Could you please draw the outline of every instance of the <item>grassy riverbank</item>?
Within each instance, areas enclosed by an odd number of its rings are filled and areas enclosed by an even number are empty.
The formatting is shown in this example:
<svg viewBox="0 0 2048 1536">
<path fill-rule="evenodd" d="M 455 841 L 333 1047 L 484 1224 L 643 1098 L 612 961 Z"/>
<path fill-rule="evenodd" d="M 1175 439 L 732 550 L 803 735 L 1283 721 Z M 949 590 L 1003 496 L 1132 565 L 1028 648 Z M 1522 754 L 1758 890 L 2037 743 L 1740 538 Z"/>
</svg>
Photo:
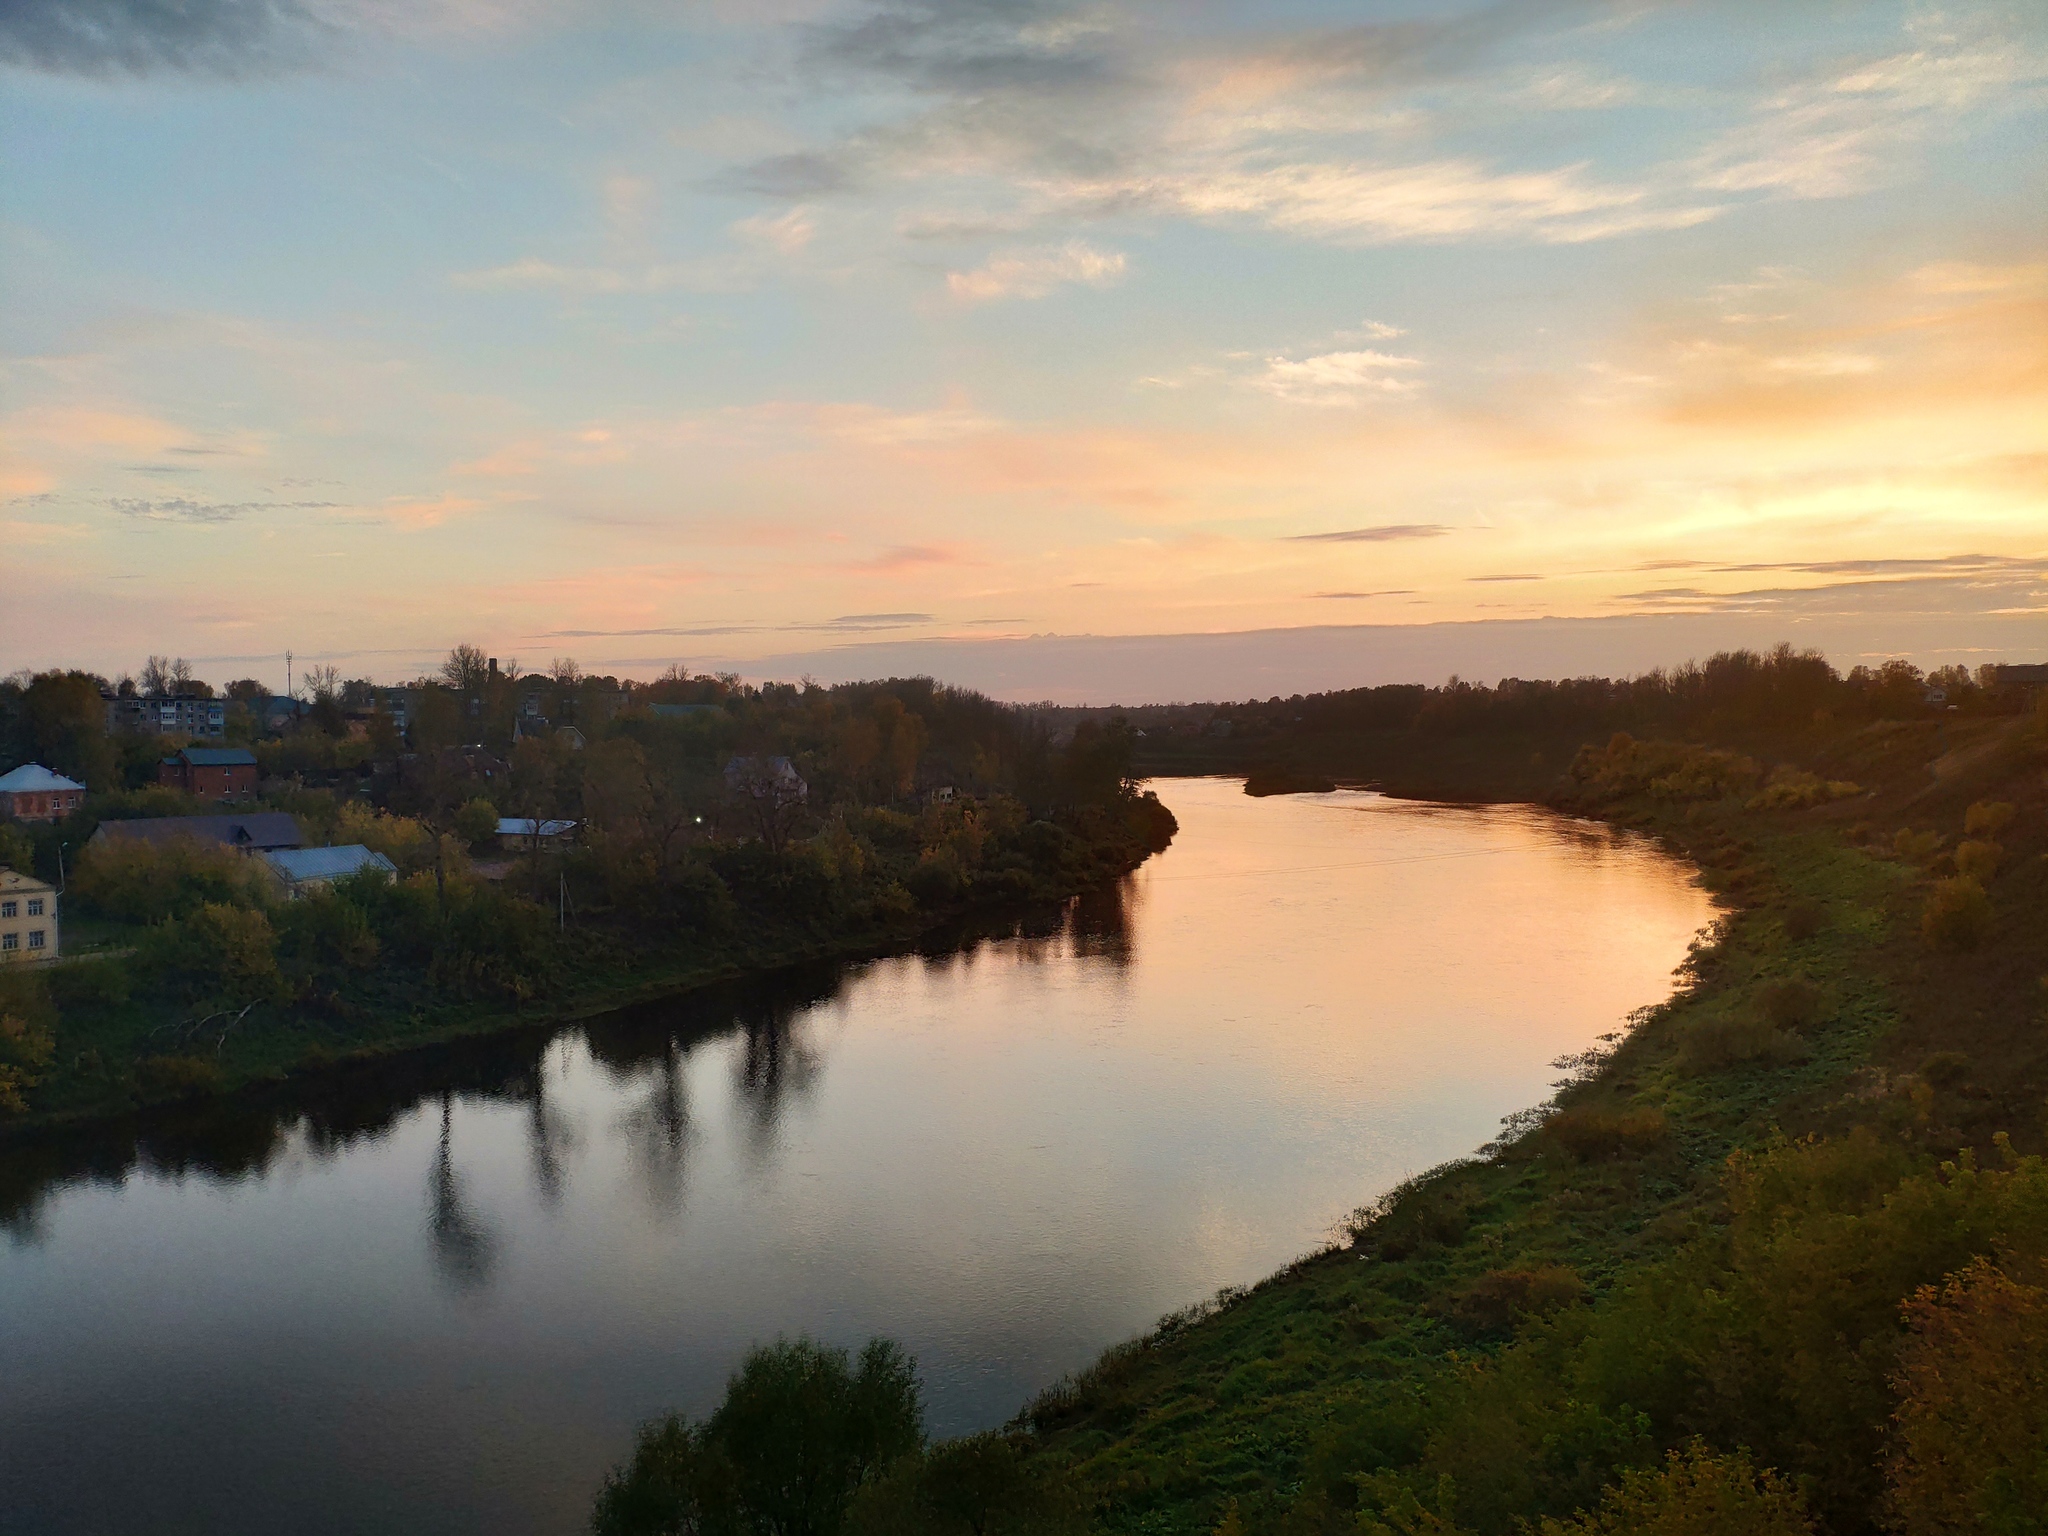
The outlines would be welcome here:
<svg viewBox="0 0 2048 1536">
<path fill-rule="evenodd" d="M 1043 1454 L 1079 1482 L 1109 1532 L 1505 1532 L 1598 1505 L 1604 1491 L 1691 1445 L 1707 1460 L 1666 1474 L 1658 1498 L 1720 1478 L 1762 1499 L 1751 1468 L 1772 1468 L 1828 1531 L 2034 1528 L 2020 1525 L 1938 1526 L 1929 1511 L 2000 1495 L 2013 1411 L 1993 1370 L 1975 1402 L 1934 1400 L 1969 1349 L 2012 1355 L 1992 1319 L 2041 1302 L 2037 1276 L 2048 1253 L 2048 1179 L 2039 1163 L 2048 1080 L 2048 839 L 2042 834 L 2048 730 L 2033 716 L 1728 732 L 1738 752 L 1617 745 L 1582 758 L 1573 778 L 1554 730 L 1432 740 L 1413 730 L 1285 746 L 1293 772 L 1334 773 L 1436 798 L 1539 799 L 1653 834 L 1700 865 L 1726 912 L 1688 961 L 1676 994 L 1603 1050 L 1571 1063 L 1552 1109 L 1509 1127 L 1489 1155 L 1427 1175 L 1359 1214 L 1332 1245 L 1251 1289 L 1190 1310 L 1040 1397 L 1021 1417 Z M 1279 754 L 1204 741 L 1189 746 L 1205 769 L 1243 768 Z M 2004 1265 L 1914 1301 L 1979 1258 Z M 1928 1484 L 1935 1463 L 1957 1468 L 1946 1493 Z"/>
<path fill-rule="evenodd" d="M 12 1031 L 0 1039 L 0 1069 L 10 1069 L 14 1113 L 0 1120 L 0 1134 L 17 1136 L 187 1098 L 215 1095 L 466 1038 L 567 1022 L 733 979 L 888 952 L 951 931 L 982 933 L 1116 880 L 1172 838 L 1173 818 L 1154 798 L 1133 796 L 1034 822 L 983 815 L 964 801 L 944 818 L 947 837 L 973 832 L 971 857 L 954 854 L 942 880 L 916 878 L 932 864 L 926 832 L 908 818 L 868 818 L 877 828 L 777 854 L 742 844 L 703 866 L 702 900 L 649 916 L 612 907 L 582 911 L 570 923 L 467 882 L 439 908 L 430 875 L 397 886 L 371 879 L 338 894 L 272 908 L 216 904 L 182 923 L 98 925 L 106 956 L 0 974 L 0 1009 Z M 199 967 L 186 954 L 198 941 L 181 930 L 204 920 L 220 928 Z M 263 928 L 262 970 L 250 963 L 238 924 Z M 510 912 L 506 932 L 488 924 Z"/>
</svg>

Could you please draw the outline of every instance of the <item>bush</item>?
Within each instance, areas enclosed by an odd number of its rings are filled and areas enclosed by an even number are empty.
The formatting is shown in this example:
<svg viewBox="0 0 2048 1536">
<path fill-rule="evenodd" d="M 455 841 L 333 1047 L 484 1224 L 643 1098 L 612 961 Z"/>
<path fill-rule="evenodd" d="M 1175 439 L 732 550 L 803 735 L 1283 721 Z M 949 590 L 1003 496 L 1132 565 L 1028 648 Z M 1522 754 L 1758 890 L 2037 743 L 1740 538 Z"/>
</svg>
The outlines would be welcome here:
<svg viewBox="0 0 2048 1536">
<path fill-rule="evenodd" d="M 1720 1018 L 1703 1020 L 1690 1026 L 1681 1037 L 1680 1058 L 1687 1069 L 1700 1074 L 1753 1063 L 1781 1064 L 1800 1059 L 1806 1054 L 1803 1043 L 1763 1019 Z"/>
<path fill-rule="evenodd" d="M 1927 1082 L 1939 1087 L 1950 1086 L 1966 1078 L 1972 1064 L 1968 1055 L 1955 1051 L 1941 1051 L 1929 1055 L 1921 1064 L 1918 1075 Z"/>
<path fill-rule="evenodd" d="M 1663 1145 L 1670 1133 L 1665 1115 L 1657 1109 L 1612 1110 L 1589 1106 L 1578 1106 L 1560 1111 L 1544 1123 L 1542 1135 L 1576 1160 L 1587 1163 L 1613 1161 L 1626 1156 L 1642 1155 Z"/>
<path fill-rule="evenodd" d="M 1988 883 L 1995 874 L 2003 854 L 2003 848 L 1995 842 L 1974 840 L 1962 843 L 1955 851 L 1954 861 L 1957 874 L 1974 880 L 1981 884 Z"/>
<path fill-rule="evenodd" d="M 218 1093 L 225 1087 L 225 1075 L 218 1062 L 198 1057 L 173 1055 L 147 1058 L 139 1062 L 134 1070 L 138 1088 L 146 1098 L 172 1098 Z"/>
<path fill-rule="evenodd" d="M 1893 850 L 1899 857 L 1916 861 L 1924 861 L 1932 858 L 1939 850 L 1944 840 L 1940 834 L 1932 831 L 1916 832 L 1908 828 L 1901 828 L 1893 840 Z"/>
<path fill-rule="evenodd" d="M 1923 912 L 1922 929 L 1924 937 L 1938 948 L 1954 951 L 1969 951 L 1977 949 L 1988 935 L 1992 916 L 1990 902 L 1982 886 L 1967 875 L 1937 881 Z"/>
<path fill-rule="evenodd" d="M 1625 1471 L 1595 1510 L 1568 1521 L 1544 1520 L 1540 1536 L 1807 1536 L 1814 1528 L 1798 1489 L 1767 1468 L 1759 1473 L 1742 1450 L 1721 1457 L 1696 1441 L 1684 1451 L 1673 1451 L 1661 1469 Z"/>
<path fill-rule="evenodd" d="M 1764 788 L 1747 802 L 1747 810 L 1764 810 L 1804 808 L 1862 794 L 1862 786 L 1846 781 L 1825 781 L 1814 774 L 1784 764 L 1773 771 Z"/>
<path fill-rule="evenodd" d="M 962 886 L 960 870 L 956 860 L 944 853 L 924 855 L 902 882 L 921 907 L 930 908 L 943 907 L 958 899 Z"/>
<path fill-rule="evenodd" d="M 25 1113 L 29 1107 L 27 1095 L 41 1080 L 41 1071 L 55 1056 L 55 1041 L 50 1027 L 53 1013 L 47 989 L 40 974 L 26 971 L 8 975 L 0 972 L 0 1116 Z"/>
<path fill-rule="evenodd" d="M 497 809 L 489 800 L 479 797 L 471 800 L 460 808 L 455 815 L 453 829 L 456 835 L 473 850 L 485 848 L 494 843 L 500 818 Z"/>
<path fill-rule="evenodd" d="M 1757 990 L 1756 999 L 1758 1014 L 1774 1028 L 1802 1032 L 1821 1021 L 1825 1000 L 1821 990 L 1803 976 L 1772 979 Z"/>
<path fill-rule="evenodd" d="M 1965 832 L 1967 836 L 1995 840 L 2015 818 L 2016 806 L 2009 802 L 1980 801 L 1970 805 L 1965 814 Z"/>
<path fill-rule="evenodd" d="M 1901 1351 L 1896 1383 L 1900 1395 L 1889 1468 L 1891 1527 L 1905 1536 L 1945 1536 L 1957 1532 L 2008 1533 L 2040 1532 L 2048 1505 L 2048 1291 L 2019 1283 L 1982 1257 L 1937 1287 L 1923 1286 L 1903 1309 L 1912 1334 Z"/>
<path fill-rule="evenodd" d="M 844 1350 L 800 1338 L 753 1349 L 728 1382 L 722 1405 L 699 1426 L 676 1414 L 641 1427 L 631 1462 L 609 1473 L 591 1518 L 595 1536 L 672 1536 L 687 1532 L 780 1533 L 832 1536 L 843 1528 L 848 1506 L 861 1485 L 921 1446 L 923 1436 L 921 1390 L 914 1363 L 891 1342 L 874 1338 L 854 1363 Z"/>
<path fill-rule="evenodd" d="M 269 893 L 263 866 L 257 860 L 216 843 L 183 836 L 159 843 L 111 835 L 90 843 L 71 878 L 72 893 L 88 908 L 131 923 L 158 922 L 188 914 L 208 904 L 261 906 Z"/>
<path fill-rule="evenodd" d="M 1548 1265 L 1531 1268 L 1495 1269 L 1475 1280 L 1454 1298 L 1450 1309 L 1452 1317 L 1477 1332 L 1504 1332 L 1524 1318 L 1545 1316 L 1568 1307 L 1582 1304 L 1588 1297 L 1588 1289 L 1576 1271 L 1567 1267 Z"/>
<path fill-rule="evenodd" d="M 276 994 L 279 982 L 275 935 L 267 917 L 262 911 L 211 902 L 185 918 L 170 920 L 152 935 L 148 948 L 162 970 L 182 982 L 188 995 L 238 1003 L 254 1002 Z"/>
<path fill-rule="evenodd" d="M 1825 927 L 1825 911 L 1817 902 L 1802 900 L 1793 903 L 1786 908 L 1782 918 L 1783 926 L 1787 937 L 1795 942 L 1803 942 L 1816 936 Z"/>
<path fill-rule="evenodd" d="M 96 959 L 68 962 L 49 971 L 50 991 L 60 1011 L 113 1006 L 125 1003 L 131 994 L 128 966 L 121 959 Z"/>
<path fill-rule="evenodd" d="M 851 1505 L 846 1525 L 849 1536 L 1069 1536 L 1078 1536 L 1087 1529 L 1076 1496 L 1061 1478 L 1030 1457 L 1019 1440 L 992 1432 L 941 1443 L 925 1452 L 902 1458 L 885 1476 L 864 1486 Z"/>
</svg>

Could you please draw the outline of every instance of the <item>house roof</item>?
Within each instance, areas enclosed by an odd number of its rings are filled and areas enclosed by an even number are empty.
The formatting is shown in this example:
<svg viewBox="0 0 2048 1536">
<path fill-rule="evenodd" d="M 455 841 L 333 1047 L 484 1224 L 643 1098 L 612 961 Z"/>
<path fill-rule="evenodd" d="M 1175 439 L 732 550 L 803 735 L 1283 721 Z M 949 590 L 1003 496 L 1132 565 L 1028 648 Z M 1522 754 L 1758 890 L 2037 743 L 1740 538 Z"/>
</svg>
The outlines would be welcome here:
<svg viewBox="0 0 2048 1536">
<path fill-rule="evenodd" d="M 497 829 L 499 836 L 534 836 L 536 823 L 533 818 L 500 818 Z M 560 819 L 546 819 L 538 822 L 538 835 L 542 837 L 553 837 L 562 835 L 574 829 L 577 824 L 574 820 Z"/>
<path fill-rule="evenodd" d="M 367 869 L 376 869 L 395 876 L 397 867 L 387 857 L 359 844 L 267 852 L 262 855 L 266 862 L 290 882 L 327 881 L 346 877 Z"/>
<path fill-rule="evenodd" d="M 102 822 L 93 836 L 133 838 L 161 844 L 180 837 L 191 837 L 241 849 L 261 851 L 298 848 L 303 840 L 294 818 L 283 812 L 255 812 L 240 814 L 125 819 Z"/>
<path fill-rule="evenodd" d="M 0 792 L 82 791 L 84 786 L 37 764 L 23 764 L 0 777 Z"/>
<path fill-rule="evenodd" d="M 4 866 L 0 866 L 0 890 L 55 892 L 55 887 L 31 875 L 26 875 Z"/>
<path fill-rule="evenodd" d="M 194 767 L 211 767 L 256 766 L 257 760 L 253 753 L 245 749 L 189 747 L 174 755 Z"/>
</svg>

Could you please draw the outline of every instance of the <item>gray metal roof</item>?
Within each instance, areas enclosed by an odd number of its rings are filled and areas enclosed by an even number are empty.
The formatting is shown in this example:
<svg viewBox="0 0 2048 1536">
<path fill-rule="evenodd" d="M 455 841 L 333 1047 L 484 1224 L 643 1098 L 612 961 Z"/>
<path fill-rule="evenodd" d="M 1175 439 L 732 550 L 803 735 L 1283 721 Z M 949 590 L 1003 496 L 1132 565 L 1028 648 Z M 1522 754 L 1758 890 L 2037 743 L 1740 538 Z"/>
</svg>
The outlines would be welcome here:
<svg viewBox="0 0 2048 1536">
<path fill-rule="evenodd" d="M 0 792 L 17 792 L 82 791 L 85 787 L 38 764 L 30 763 L 19 766 L 0 777 Z"/>
<path fill-rule="evenodd" d="M 362 845 L 342 845 L 327 847 L 266 852 L 263 856 L 267 863 L 293 883 L 330 881 L 353 875 L 367 868 L 380 870 L 390 875 L 396 876 L 396 867 L 388 858 Z"/>
<path fill-rule="evenodd" d="M 160 844 L 181 837 L 191 837 L 246 850 L 261 851 L 298 848 L 304 840 L 292 816 L 281 812 L 252 812 L 244 814 L 122 819 L 102 822 L 93 837 L 129 837 Z"/>
</svg>

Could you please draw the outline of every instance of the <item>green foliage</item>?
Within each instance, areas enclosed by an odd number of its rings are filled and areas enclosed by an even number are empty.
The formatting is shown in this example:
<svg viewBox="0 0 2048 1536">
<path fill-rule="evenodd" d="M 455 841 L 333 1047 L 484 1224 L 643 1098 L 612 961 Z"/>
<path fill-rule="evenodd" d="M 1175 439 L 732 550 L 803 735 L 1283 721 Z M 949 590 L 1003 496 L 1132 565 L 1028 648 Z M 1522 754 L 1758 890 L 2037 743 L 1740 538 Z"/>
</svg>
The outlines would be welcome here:
<svg viewBox="0 0 2048 1536">
<path fill-rule="evenodd" d="M 497 809 L 489 800 L 479 797 L 468 801 L 456 812 L 453 822 L 453 829 L 457 837 L 474 849 L 488 846 L 495 840 L 500 817 Z"/>
<path fill-rule="evenodd" d="M 0 1118 L 24 1114 L 30 1106 L 29 1094 L 41 1080 L 42 1071 L 55 1056 L 54 1013 L 44 973 L 17 968 L 0 969 Z"/>
<path fill-rule="evenodd" d="M 1941 949 L 1953 951 L 1972 951 L 1980 946 L 1989 933 L 1992 915 L 1989 899 L 1981 884 L 1965 874 L 1936 882 L 1923 910 L 1921 926 L 1923 935 L 1929 943 Z"/>
<path fill-rule="evenodd" d="M 1758 988 L 1755 997 L 1757 1011 L 1761 1018 L 1775 1029 L 1795 1031 L 1809 1030 L 1822 1021 L 1827 1000 L 1822 990 L 1802 975 L 1770 978 Z"/>
<path fill-rule="evenodd" d="M 60 1012 L 117 1006 L 127 1001 L 131 992 L 131 971 L 126 960 L 118 958 L 72 959 L 48 972 L 50 993 Z"/>
<path fill-rule="evenodd" d="M 1470 1283 L 1451 1300 L 1450 1311 L 1452 1318 L 1478 1333 L 1505 1332 L 1522 1320 L 1547 1316 L 1562 1309 L 1583 1304 L 1589 1296 L 1588 1288 L 1575 1269 L 1556 1265 L 1493 1269 Z"/>
<path fill-rule="evenodd" d="M 1767 1468 L 1759 1473 L 1741 1450 L 1718 1456 L 1697 1442 L 1683 1450 L 1673 1450 L 1662 1468 L 1626 1471 L 1594 1511 L 1566 1521 L 1547 1519 L 1540 1525 L 1540 1536 L 1808 1536 L 1814 1526 L 1798 1490 Z"/>
<path fill-rule="evenodd" d="M 0 867 L 31 875 L 35 873 L 35 842 L 25 827 L 10 823 L 0 823 Z"/>
<path fill-rule="evenodd" d="M 1894 838 L 1893 847 L 1895 853 L 1901 858 L 1921 862 L 1932 859 L 1942 846 L 1944 838 L 1933 830 L 1915 831 L 1909 828 L 1901 828 Z"/>
<path fill-rule="evenodd" d="M 189 998 L 216 1000 L 225 1004 L 244 1004 L 279 996 L 281 985 L 275 932 L 263 910 L 210 901 L 181 918 L 172 918 L 153 931 L 143 949 L 149 964 L 179 985 Z"/>
<path fill-rule="evenodd" d="M 1543 1137 L 1578 1161 L 1588 1163 L 1609 1162 L 1654 1151 L 1665 1143 L 1670 1132 L 1664 1113 L 1653 1108 L 1614 1109 L 1590 1104 L 1564 1108 L 1544 1122 Z"/>
<path fill-rule="evenodd" d="M 1616 733 L 1603 748 L 1583 747 L 1571 765 L 1570 776 L 1584 788 L 1607 797 L 1640 793 L 1675 801 L 1709 800 L 1748 790 L 1761 776 L 1761 768 L 1753 760 L 1733 752 L 1667 740 L 1638 741 L 1625 732 Z"/>
<path fill-rule="evenodd" d="M 1896 1384 L 1900 1395 L 1890 1455 L 1889 1524 L 1903 1536 L 1945 1536 L 1962 1531 L 1992 1536 L 2039 1536 L 2048 1531 L 2048 1290 L 2014 1279 L 1986 1257 L 1978 1259 L 1937 1286 L 1923 1286 L 1903 1309 L 1911 1332 L 1900 1353 Z"/>
<path fill-rule="evenodd" d="M 1753 811 L 1805 808 L 1863 794 L 1861 786 L 1849 781 L 1828 781 L 1813 773 L 1782 764 L 1773 771 L 1762 789 L 1747 802 L 1746 808 Z"/>
<path fill-rule="evenodd" d="M 992 1432 L 949 1441 L 899 1459 L 885 1475 L 864 1485 L 851 1503 L 845 1526 L 848 1536 L 1081 1536 L 1088 1528 L 1077 1496 L 1066 1482 L 1048 1470 L 1042 1458 L 1033 1459 L 1020 1439 Z"/>
<path fill-rule="evenodd" d="M 855 1360 L 844 1350 L 800 1338 L 754 1348 L 729 1380 L 723 1402 L 698 1426 L 675 1414 L 642 1427 L 632 1460 L 609 1474 L 591 1519 L 595 1536 L 669 1536 L 673 1533 L 730 1533 L 734 1536 L 835 1536 L 845 1525 L 849 1506 L 864 1483 L 920 1448 L 923 1438 L 921 1392 L 914 1362 L 889 1340 L 873 1339 Z"/>
<path fill-rule="evenodd" d="M 186 836 L 158 842 L 128 837 L 101 836 L 89 845 L 71 879 L 71 894 L 89 909 L 129 922 L 157 922 L 188 914 L 207 904 L 259 906 L 269 894 L 263 865 L 252 858 L 216 843 Z"/>
<path fill-rule="evenodd" d="M 1782 920 L 1787 939 L 1802 943 L 1817 936 L 1826 925 L 1826 913 L 1819 903 L 1808 899 L 1799 899 L 1787 905 Z"/>
</svg>

